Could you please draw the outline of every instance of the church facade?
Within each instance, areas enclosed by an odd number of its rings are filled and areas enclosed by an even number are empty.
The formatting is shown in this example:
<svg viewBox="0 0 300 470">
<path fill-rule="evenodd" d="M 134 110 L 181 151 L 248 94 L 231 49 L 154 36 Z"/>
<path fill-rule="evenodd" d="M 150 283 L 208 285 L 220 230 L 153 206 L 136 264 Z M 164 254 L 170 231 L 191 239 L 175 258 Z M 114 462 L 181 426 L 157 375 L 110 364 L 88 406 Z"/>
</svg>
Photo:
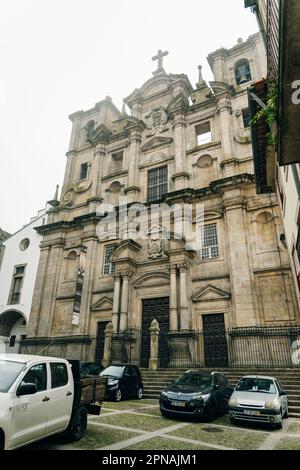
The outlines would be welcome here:
<svg viewBox="0 0 300 470">
<path fill-rule="evenodd" d="M 150 357 L 150 327 L 155 318 L 159 325 L 159 363 L 161 367 L 180 365 L 224 366 L 241 364 L 240 359 L 246 333 L 256 331 L 258 335 L 273 328 L 296 328 L 300 323 L 288 254 L 280 239 L 283 230 L 279 215 L 278 201 L 275 194 L 256 195 L 250 132 L 247 88 L 252 82 L 266 75 L 265 56 L 261 36 L 256 34 L 228 49 L 220 49 L 209 55 L 208 60 L 214 76 L 209 87 L 203 79 L 200 65 L 198 82 L 194 88 L 185 74 L 168 74 L 163 67 L 164 52 L 160 51 L 154 59 L 158 61 L 158 66 L 152 77 L 124 100 L 126 106 L 120 113 L 109 96 L 87 111 L 78 111 L 70 116 L 73 125 L 60 201 L 49 211 L 46 225 L 37 228 L 43 239 L 27 337 L 21 351 L 102 361 L 105 332 L 110 325 L 112 361 L 130 361 L 147 368 Z M 173 207 L 188 206 L 193 233 L 198 230 L 201 243 L 195 247 L 178 233 Z M 158 210 L 158 216 L 154 209 L 160 206 L 171 209 L 168 225 Z M 256 362 L 262 358 L 263 337 L 256 345 Z M 203 208 L 202 222 L 198 224 L 197 210 Z"/>
</svg>

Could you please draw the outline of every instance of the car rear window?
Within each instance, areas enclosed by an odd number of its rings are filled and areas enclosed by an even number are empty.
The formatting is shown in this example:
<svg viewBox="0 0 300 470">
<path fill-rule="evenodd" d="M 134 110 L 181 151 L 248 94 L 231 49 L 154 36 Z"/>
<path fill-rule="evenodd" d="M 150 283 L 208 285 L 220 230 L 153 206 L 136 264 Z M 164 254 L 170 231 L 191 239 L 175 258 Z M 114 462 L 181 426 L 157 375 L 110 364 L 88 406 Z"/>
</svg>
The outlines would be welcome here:
<svg viewBox="0 0 300 470">
<path fill-rule="evenodd" d="M 52 363 L 50 364 L 51 374 L 51 388 L 56 388 L 61 387 L 67 385 L 68 381 L 68 373 L 66 365 L 63 363 Z"/>
</svg>

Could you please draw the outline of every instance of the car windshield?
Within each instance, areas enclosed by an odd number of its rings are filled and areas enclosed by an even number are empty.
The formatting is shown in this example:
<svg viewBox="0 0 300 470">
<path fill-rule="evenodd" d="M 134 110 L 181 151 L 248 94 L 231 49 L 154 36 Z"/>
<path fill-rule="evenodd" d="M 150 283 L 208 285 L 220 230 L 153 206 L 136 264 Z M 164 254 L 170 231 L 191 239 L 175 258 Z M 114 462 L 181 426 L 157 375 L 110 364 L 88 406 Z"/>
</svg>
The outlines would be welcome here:
<svg viewBox="0 0 300 470">
<path fill-rule="evenodd" d="M 245 379 L 241 379 L 237 386 L 236 390 L 239 391 L 251 392 L 268 393 L 272 394 L 276 393 L 276 389 L 273 380 L 269 379 L 251 378 L 243 378 Z"/>
<path fill-rule="evenodd" d="M 200 388 L 204 388 L 208 387 L 211 383 L 211 376 L 209 375 L 199 374 L 187 373 L 183 375 L 183 376 L 176 379 L 175 382 L 176 385 L 184 385 L 195 386 Z"/>
<path fill-rule="evenodd" d="M 111 376 L 119 378 L 123 375 L 123 372 L 125 368 L 125 366 L 109 366 L 100 373 L 101 376 Z"/>
<path fill-rule="evenodd" d="M 9 390 L 12 384 L 13 384 L 17 377 L 24 367 L 25 363 L 14 362 L 10 361 L 0 360 L 0 392 L 5 393 Z"/>
</svg>

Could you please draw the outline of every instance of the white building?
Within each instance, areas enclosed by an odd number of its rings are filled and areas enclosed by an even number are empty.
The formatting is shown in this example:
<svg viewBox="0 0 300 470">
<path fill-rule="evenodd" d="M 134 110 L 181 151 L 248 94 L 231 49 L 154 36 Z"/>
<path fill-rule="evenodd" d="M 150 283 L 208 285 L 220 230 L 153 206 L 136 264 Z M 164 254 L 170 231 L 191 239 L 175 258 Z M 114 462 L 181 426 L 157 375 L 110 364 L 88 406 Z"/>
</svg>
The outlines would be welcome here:
<svg viewBox="0 0 300 470">
<path fill-rule="evenodd" d="M 19 352 L 20 340 L 25 336 L 30 312 L 40 252 L 39 246 L 42 238 L 36 231 L 35 227 L 42 225 L 46 219 L 46 208 L 39 211 L 36 217 L 33 217 L 28 224 L 12 235 L 3 243 L 4 247 L 3 256 L 0 271 L 0 352 Z"/>
</svg>

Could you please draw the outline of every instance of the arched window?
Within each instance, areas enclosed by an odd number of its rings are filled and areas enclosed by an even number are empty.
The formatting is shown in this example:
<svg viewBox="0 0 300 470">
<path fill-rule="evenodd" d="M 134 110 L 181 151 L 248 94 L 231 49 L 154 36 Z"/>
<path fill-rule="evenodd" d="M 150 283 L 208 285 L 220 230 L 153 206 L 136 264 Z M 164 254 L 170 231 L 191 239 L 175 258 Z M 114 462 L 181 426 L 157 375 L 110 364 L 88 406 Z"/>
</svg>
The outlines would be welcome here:
<svg viewBox="0 0 300 470">
<path fill-rule="evenodd" d="M 249 62 L 247 59 L 243 59 L 239 61 L 238 61 L 236 65 L 235 66 L 235 76 L 237 85 L 241 85 L 252 80 L 252 79 Z"/>
</svg>

